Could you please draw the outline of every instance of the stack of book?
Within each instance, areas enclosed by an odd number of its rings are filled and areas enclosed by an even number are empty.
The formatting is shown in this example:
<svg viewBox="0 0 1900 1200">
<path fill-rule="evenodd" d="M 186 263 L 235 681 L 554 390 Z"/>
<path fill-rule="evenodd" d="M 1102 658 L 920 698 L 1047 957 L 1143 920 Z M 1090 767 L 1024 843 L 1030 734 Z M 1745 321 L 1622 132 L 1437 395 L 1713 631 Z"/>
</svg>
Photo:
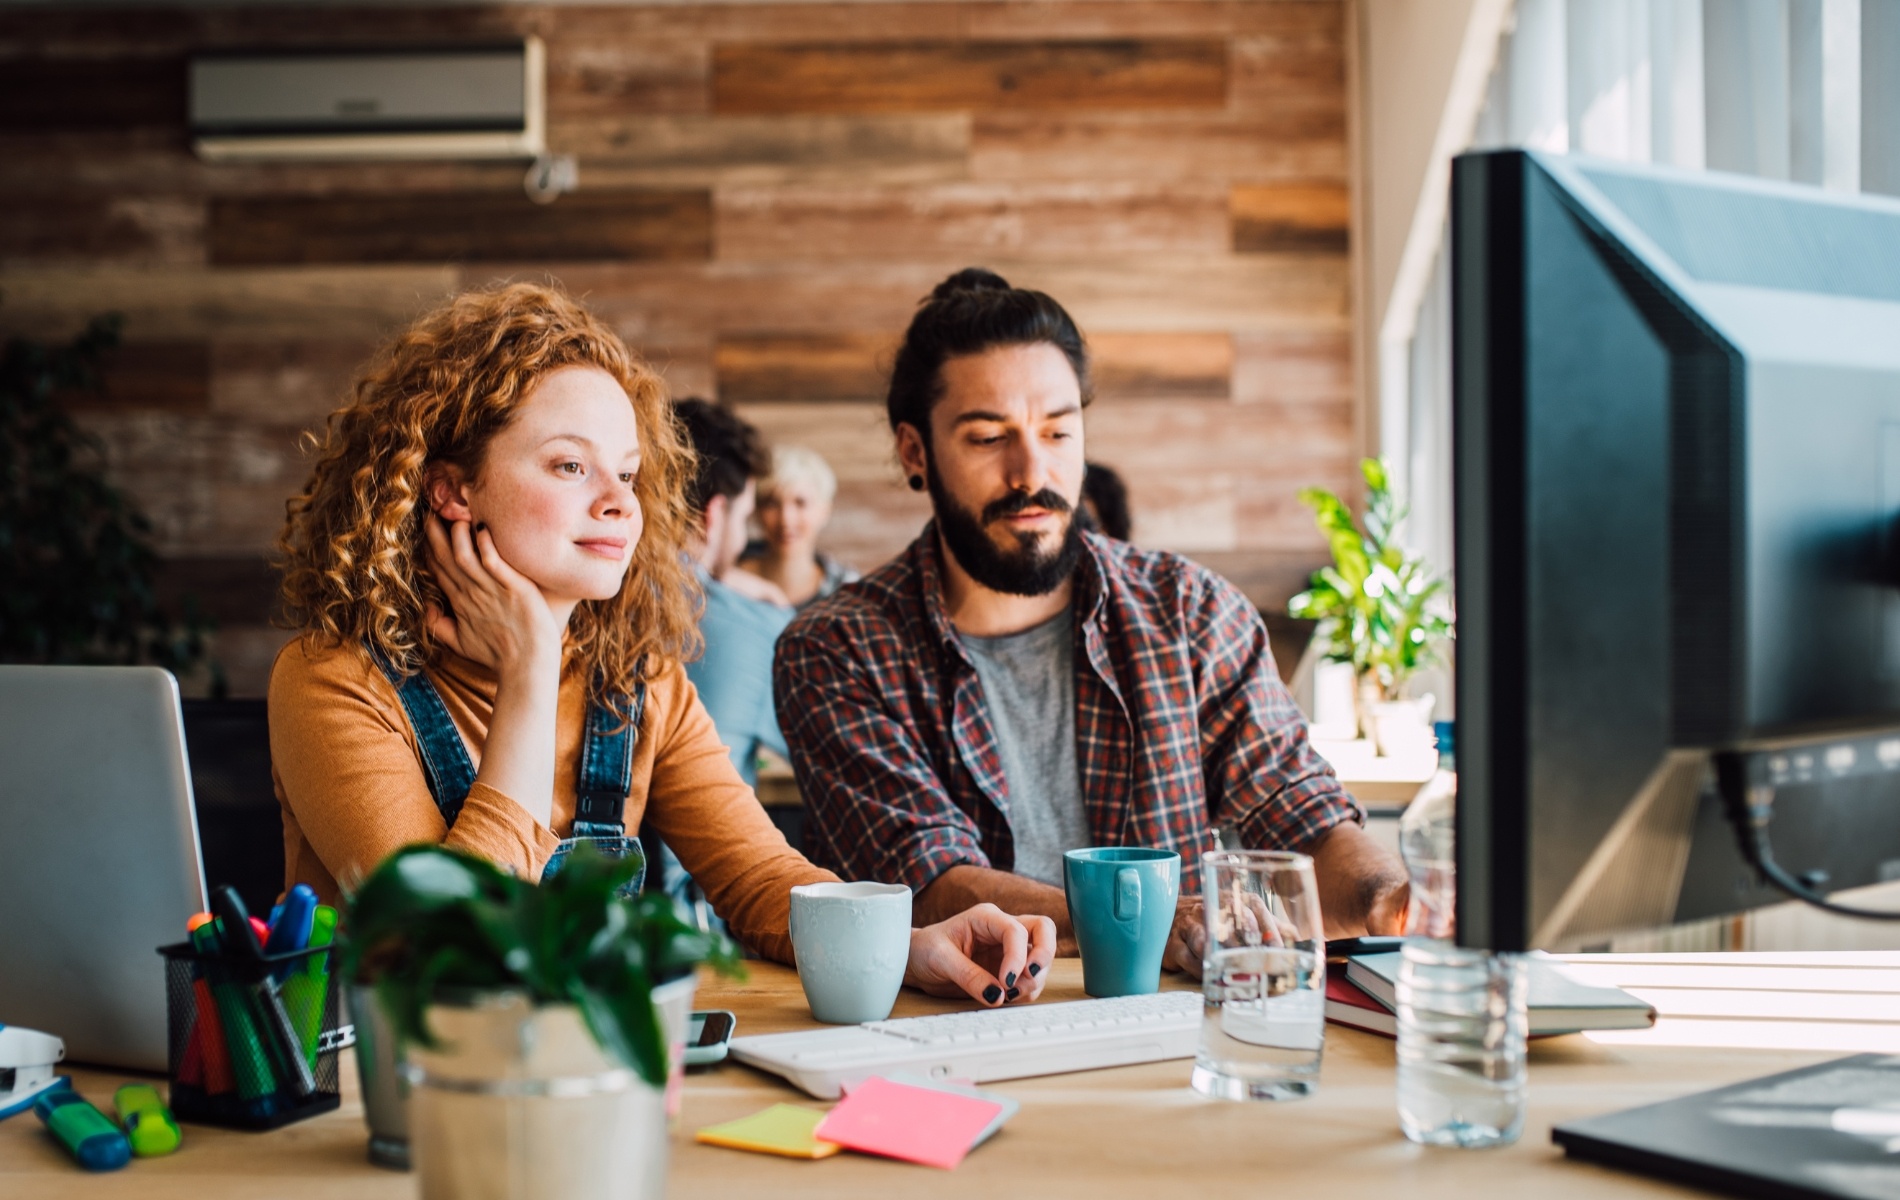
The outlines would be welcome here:
<svg viewBox="0 0 1900 1200">
<path fill-rule="evenodd" d="M 1529 1000 L 1529 1035 L 1536 1037 L 1596 1030 L 1647 1028 L 1655 1023 L 1656 1011 L 1650 1004 L 1619 989 L 1581 984 L 1563 972 L 1560 962 L 1533 956 L 1530 961 Z M 1330 1021 L 1395 1038 L 1397 1031 L 1397 982 L 1401 955 L 1397 951 L 1352 956 L 1340 961 L 1328 961 L 1326 1017 Z"/>
</svg>

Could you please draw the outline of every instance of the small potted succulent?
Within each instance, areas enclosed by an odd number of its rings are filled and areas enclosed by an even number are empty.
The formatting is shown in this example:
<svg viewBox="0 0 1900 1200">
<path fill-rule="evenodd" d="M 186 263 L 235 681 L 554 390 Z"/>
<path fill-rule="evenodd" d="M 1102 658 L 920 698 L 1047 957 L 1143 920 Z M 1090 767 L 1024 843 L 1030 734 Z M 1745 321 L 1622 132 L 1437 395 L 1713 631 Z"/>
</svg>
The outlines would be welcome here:
<svg viewBox="0 0 1900 1200">
<path fill-rule="evenodd" d="M 737 953 L 729 940 L 686 923 L 665 895 L 620 896 L 639 871 L 639 859 L 613 859 L 581 846 L 559 874 L 539 885 L 523 882 L 482 860 L 436 846 L 414 846 L 387 859 L 349 898 L 345 977 L 373 985 L 382 1012 L 404 1047 L 410 1091 L 408 1126 L 423 1197 L 647 1200 L 664 1193 L 669 1112 L 699 963 L 709 962 L 728 974 L 738 972 Z"/>
<path fill-rule="evenodd" d="M 1360 466 L 1368 489 L 1363 529 L 1338 495 L 1321 488 L 1302 489 L 1299 499 L 1314 510 L 1318 526 L 1327 538 L 1335 562 L 1313 574 L 1309 587 L 1288 602 L 1291 617 L 1317 620 L 1325 660 L 1351 664 L 1355 678 L 1355 704 L 1361 735 L 1377 743 L 1381 754 L 1401 753 L 1429 745 L 1430 697 L 1404 698 L 1403 686 L 1419 669 L 1435 661 L 1454 630 L 1446 580 L 1432 572 L 1421 555 L 1407 553 L 1395 536 L 1408 511 L 1394 498 L 1383 462 L 1367 457 Z"/>
</svg>

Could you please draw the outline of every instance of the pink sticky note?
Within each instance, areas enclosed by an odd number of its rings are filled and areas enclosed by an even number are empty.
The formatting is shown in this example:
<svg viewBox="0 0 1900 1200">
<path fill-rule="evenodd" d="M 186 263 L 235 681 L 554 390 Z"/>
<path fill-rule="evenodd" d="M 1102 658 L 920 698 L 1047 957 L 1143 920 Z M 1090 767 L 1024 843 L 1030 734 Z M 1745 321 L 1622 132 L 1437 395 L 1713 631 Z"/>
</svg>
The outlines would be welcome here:
<svg viewBox="0 0 1900 1200">
<path fill-rule="evenodd" d="M 845 1099 L 835 1106 L 813 1133 L 817 1138 L 843 1145 L 850 1150 L 950 1169 L 955 1167 L 1002 1109 L 1001 1105 L 967 1096 L 913 1087 L 874 1077 L 853 1088 Z"/>
</svg>

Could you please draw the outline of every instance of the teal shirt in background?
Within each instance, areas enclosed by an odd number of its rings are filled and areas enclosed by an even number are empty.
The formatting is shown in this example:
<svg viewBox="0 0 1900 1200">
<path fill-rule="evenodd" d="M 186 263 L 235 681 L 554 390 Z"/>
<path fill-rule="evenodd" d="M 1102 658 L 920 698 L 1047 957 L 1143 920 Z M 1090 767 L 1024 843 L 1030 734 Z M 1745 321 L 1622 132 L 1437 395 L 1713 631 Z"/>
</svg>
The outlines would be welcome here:
<svg viewBox="0 0 1900 1200">
<path fill-rule="evenodd" d="M 750 786 L 757 786 L 756 757 L 761 747 L 789 757 L 776 714 L 773 692 L 773 660 L 776 641 L 796 612 L 751 599 L 722 584 L 701 570 L 698 575 L 706 598 L 699 625 L 706 647 L 700 659 L 686 664 L 686 670 L 743 780 Z"/>
</svg>

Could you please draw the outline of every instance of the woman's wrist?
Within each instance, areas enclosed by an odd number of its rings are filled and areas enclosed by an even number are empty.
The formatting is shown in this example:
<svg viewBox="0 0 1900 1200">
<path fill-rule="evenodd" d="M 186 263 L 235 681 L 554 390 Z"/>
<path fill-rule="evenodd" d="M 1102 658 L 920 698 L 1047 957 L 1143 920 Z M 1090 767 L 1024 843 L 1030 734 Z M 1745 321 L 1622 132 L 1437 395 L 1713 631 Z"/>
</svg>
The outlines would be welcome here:
<svg viewBox="0 0 1900 1200">
<path fill-rule="evenodd" d="M 910 932 L 910 939 L 904 981 L 905 986 L 917 987 L 920 983 L 919 967 L 921 952 L 920 938 L 925 934 L 925 928 L 913 927 Z"/>
<path fill-rule="evenodd" d="M 551 683 L 558 685 L 564 650 L 561 636 L 531 636 L 518 645 L 510 647 L 500 656 L 496 666 L 498 681 L 529 685 Z"/>
</svg>

